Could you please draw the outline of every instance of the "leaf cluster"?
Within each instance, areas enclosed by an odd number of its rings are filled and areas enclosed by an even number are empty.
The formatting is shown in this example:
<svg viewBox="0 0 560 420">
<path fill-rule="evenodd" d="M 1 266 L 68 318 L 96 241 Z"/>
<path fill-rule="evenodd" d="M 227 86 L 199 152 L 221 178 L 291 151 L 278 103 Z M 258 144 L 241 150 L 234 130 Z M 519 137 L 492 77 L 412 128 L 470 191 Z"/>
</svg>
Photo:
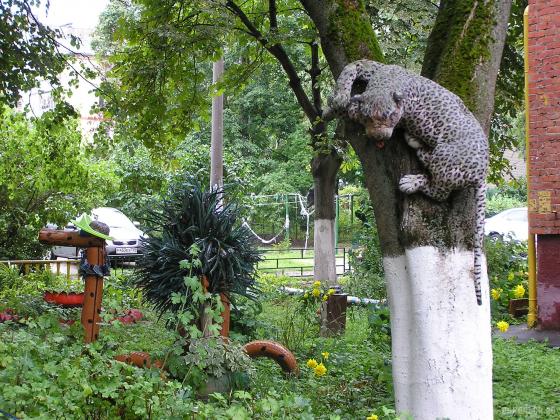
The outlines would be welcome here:
<svg viewBox="0 0 560 420">
<path fill-rule="evenodd" d="M 146 222 L 150 236 L 143 241 L 143 257 L 138 261 L 136 284 L 143 289 L 143 296 L 160 312 L 171 310 L 177 313 L 181 308 L 181 304 L 172 302 L 173 294 L 186 295 L 192 299 L 192 291 L 185 283 L 184 278 L 189 276 L 206 277 L 209 283 L 208 292 L 215 294 L 222 293 L 254 297 L 256 292 L 254 277 L 256 263 L 260 260 L 260 256 L 247 229 L 239 225 L 239 208 L 233 203 L 222 204 L 223 190 L 205 191 L 198 182 L 190 180 L 172 186 L 167 197 L 154 209 L 148 210 Z M 193 246 L 198 251 L 192 252 Z M 200 264 L 193 261 L 200 260 Z"/>
<path fill-rule="evenodd" d="M 32 8 L 41 6 L 41 0 L 1 0 L 0 5 L 0 51 L 2 56 L 0 60 L 0 102 L 13 107 L 17 104 L 22 92 L 30 90 L 38 85 L 41 78 L 46 80 L 53 86 L 59 86 L 58 75 L 64 68 L 66 63 L 58 51 L 58 44 L 56 39 L 62 36 L 61 31 L 52 29 L 40 23 L 33 14 Z"/>
<path fill-rule="evenodd" d="M 111 191 L 111 171 L 101 164 L 88 162 L 80 148 L 81 136 L 71 109 L 63 104 L 59 104 L 56 108 L 43 114 L 40 118 L 28 119 L 23 114 L 13 112 L 5 108 L 0 109 L 0 259 L 10 259 L 40 257 L 44 251 L 36 239 L 38 230 L 48 223 L 65 224 L 80 211 L 93 207 L 101 202 L 104 194 Z"/>
<path fill-rule="evenodd" d="M 158 371 L 137 368 L 113 360 L 112 345 L 101 341 L 86 347 L 82 345 L 81 328 L 77 322 L 70 330 L 63 330 L 59 325 L 58 315 L 45 314 L 39 317 L 27 320 L 27 328 L 19 328 L 0 323 L 0 407 L 6 412 L 15 414 L 19 418 L 94 418 L 98 419 L 117 418 L 183 418 L 192 410 L 193 400 L 178 398 L 178 390 L 183 387 L 176 381 L 162 381 Z"/>
</svg>

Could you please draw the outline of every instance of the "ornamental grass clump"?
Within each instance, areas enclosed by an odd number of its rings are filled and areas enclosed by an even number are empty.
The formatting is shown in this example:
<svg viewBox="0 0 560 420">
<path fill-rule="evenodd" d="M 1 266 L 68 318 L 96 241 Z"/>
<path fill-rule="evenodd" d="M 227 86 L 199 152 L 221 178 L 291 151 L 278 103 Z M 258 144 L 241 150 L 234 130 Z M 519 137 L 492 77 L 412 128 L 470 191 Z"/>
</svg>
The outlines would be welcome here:
<svg viewBox="0 0 560 420">
<path fill-rule="evenodd" d="M 137 263 L 135 284 L 143 290 L 143 296 L 160 314 L 166 311 L 179 312 L 185 304 L 174 302 L 172 298 L 174 294 L 186 295 L 192 305 L 193 293 L 183 280 L 188 276 L 206 277 L 208 281 L 208 292 L 215 294 L 224 293 L 231 300 L 235 294 L 255 299 L 257 291 L 254 280 L 257 263 L 260 259 L 260 254 L 254 245 L 250 232 L 239 223 L 239 209 L 234 202 L 221 202 L 225 190 L 205 191 L 198 182 L 189 181 L 172 187 L 167 197 L 156 207 L 147 211 L 146 221 L 148 237 L 143 240 L 143 255 Z M 191 251 L 194 247 L 198 250 L 195 256 Z"/>
</svg>

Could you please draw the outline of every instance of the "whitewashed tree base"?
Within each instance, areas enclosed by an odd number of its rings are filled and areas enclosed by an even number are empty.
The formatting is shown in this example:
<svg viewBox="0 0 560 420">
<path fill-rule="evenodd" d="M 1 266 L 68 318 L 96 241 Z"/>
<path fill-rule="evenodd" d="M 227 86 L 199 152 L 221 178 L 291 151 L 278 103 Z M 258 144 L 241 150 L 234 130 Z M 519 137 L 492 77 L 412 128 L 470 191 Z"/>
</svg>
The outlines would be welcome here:
<svg viewBox="0 0 560 420">
<path fill-rule="evenodd" d="M 473 281 L 473 255 L 472 251 L 454 250 L 443 253 L 435 247 L 418 247 L 406 251 L 404 255 L 384 258 L 384 264 L 391 314 L 393 378 L 397 412 L 411 414 L 415 420 L 433 420 L 437 418 L 489 420 L 493 418 L 491 329 L 487 271 L 483 270 L 482 289 L 483 305 L 477 306 Z"/>
<path fill-rule="evenodd" d="M 335 285 L 337 281 L 336 270 L 336 265 L 334 245 L 334 233 L 335 223 L 334 219 L 318 219 L 314 221 L 314 279 L 325 282 L 329 285 Z"/>
</svg>

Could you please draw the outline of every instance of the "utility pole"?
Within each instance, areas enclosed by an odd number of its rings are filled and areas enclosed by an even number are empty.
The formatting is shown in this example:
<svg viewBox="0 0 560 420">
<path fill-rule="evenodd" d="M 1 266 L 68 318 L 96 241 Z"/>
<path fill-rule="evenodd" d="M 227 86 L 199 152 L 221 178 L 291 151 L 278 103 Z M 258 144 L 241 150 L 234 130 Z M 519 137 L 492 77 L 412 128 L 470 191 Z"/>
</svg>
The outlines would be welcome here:
<svg viewBox="0 0 560 420">
<path fill-rule="evenodd" d="M 219 95 L 212 98 L 212 121 L 211 126 L 210 175 L 210 191 L 219 190 L 223 185 L 223 95 Z M 224 65 L 223 56 L 213 64 L 213 83 L 215 84 L 221 79 L 224 69 Z M 201 318 L 201 323 L 203 336 L 207 337 L 210 335 L 209 330 L 212 320 L 204 309 Z M 223 204 L 223 196 L 221 196 L 215 211 L 221 211 Z M 229 312 L 229 304 L 224 305 Z"/>
<path fill-rule="evenodd" d="M 215 190 L 221 188 L 223 185 L 223 95 L 222 95 L 212 97 L 212 115 L 211 138 L 211 148 L 210 189 Z M 219 60 L 213 63 L 213 84 L 217 83 L 222 77 L 224 70 L 224 65 L 223 56 Z"/>
</svg>

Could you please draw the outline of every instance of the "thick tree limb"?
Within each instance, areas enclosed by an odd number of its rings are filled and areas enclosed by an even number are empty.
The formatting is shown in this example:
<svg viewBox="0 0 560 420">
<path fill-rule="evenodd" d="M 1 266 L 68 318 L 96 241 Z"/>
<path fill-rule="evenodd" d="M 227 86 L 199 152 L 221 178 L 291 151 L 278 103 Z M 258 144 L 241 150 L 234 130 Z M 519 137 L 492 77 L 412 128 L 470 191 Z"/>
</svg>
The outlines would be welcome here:
<svg viewBox="0 0 560 420">
<path fill-rule="evenodd" d="M 233 1 L 227 1 L 226 6 L 235 16 L 237 16 L 246 27 L 254 38 L 278 60 L 288 77 L 290 87 L 294 93 L 299 104 L 303 110 L 310 122 L 313 123 L 319 115 L 304 90 L 296 69 L 283 47 L 279 44 L 270 44 L 268 40 L 258 29 L 237 4 Z"/>
<path fill-rule="evenodd" d="M 274 31 L 278 29 L 277 14 L 276 1 L 274 0 L 269 0 L 269 22 L 271 31 Z"/>
<path fill-rule="evenodd" d="M 422 75 L 435 81 L 458 95 L 478 119 L 486 133 L 488 133 L 493 112 L 495 87 L 505 41 L 512 0 L 484 1 L 443 0 L 433 29 L 429 37 L 422 70 Z"/>
</svg>

